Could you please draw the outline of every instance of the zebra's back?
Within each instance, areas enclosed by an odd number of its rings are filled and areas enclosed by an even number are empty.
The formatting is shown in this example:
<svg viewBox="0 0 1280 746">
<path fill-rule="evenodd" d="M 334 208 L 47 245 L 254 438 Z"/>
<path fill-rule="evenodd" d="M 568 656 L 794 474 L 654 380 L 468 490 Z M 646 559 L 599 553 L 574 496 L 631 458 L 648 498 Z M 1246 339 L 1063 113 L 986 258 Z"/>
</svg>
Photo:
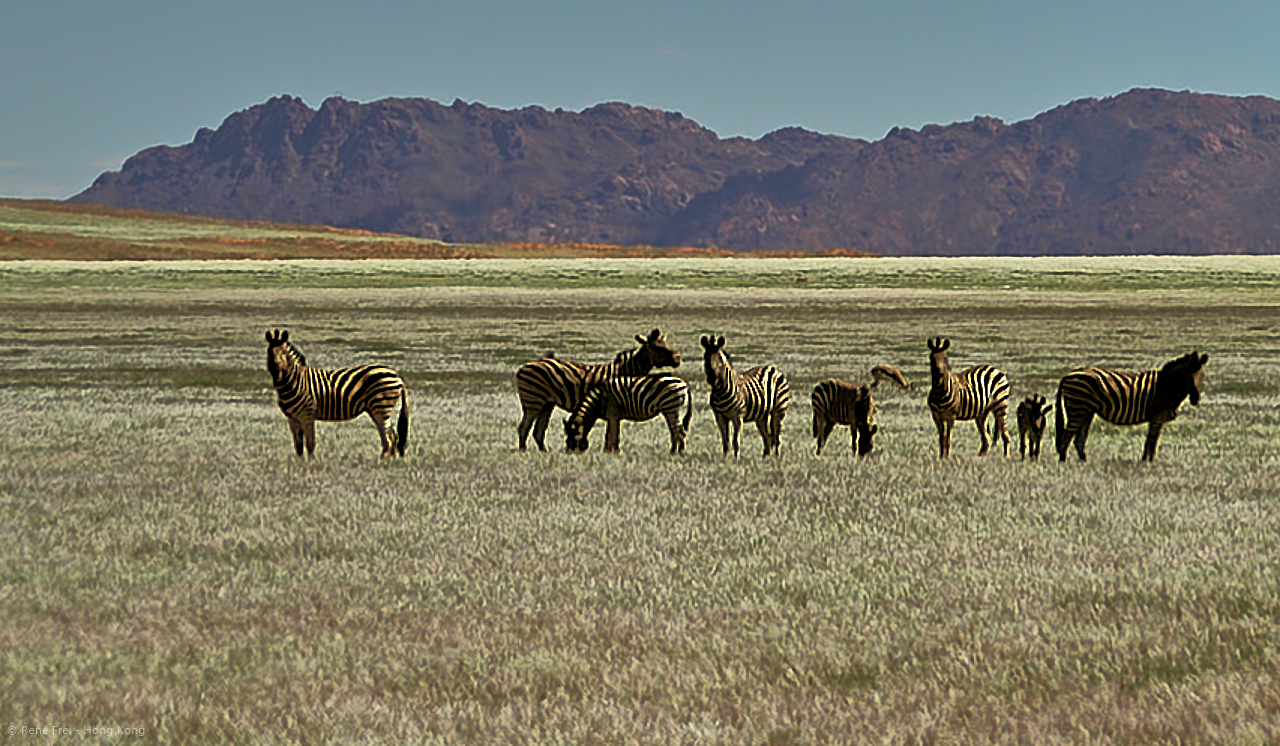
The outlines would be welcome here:
<svg viewBox="0 0 1280 746">
<path fill-rule="evenodd" d="M 1083 414 L 1096 414 L 1115 425 L 1132 425 L 1148 421 L 1150 406 L 1155 393 L 1158 371 L 1153 370 L 1140 373 L 1129 373 L 1097 368 L 1083 368 L 1069 372 L 1060 382 L 1059 393 L 1068 416 L 1073 421 Z"/>
<path fill-rule="evenodd" d="M 349 368 L 328 370 L 308 370 L 307 387 L 314 402 L 314 418 L 323 421 L 339 421 L 352 419 L 366 412 L 390 411 L 394 409 L 404 387 L 403 381 L 395 371 L 383 365 L 366 365 Z"/>
<path fill-rule="evenodd" d="M 832 422 L 843 425 L 852 425 L 858 422 L 858 406 L 867 407 L 870 402 L 870 394 L 866 387 L 838 379 L 826 379 L 815 386 L 811 396 L 811 404 L 813 410 Z M 873 412 L 875 405 L 870 405 Z"/>
<path fill-rule="evenodd" d="M 713 411 L 730 418 L 740 417 L 745 423 L 757 422 L 775 412 L 785 412 L 791 401 L 790 387 L 785 375 L 772 365 L 753 368 L 741 374 L 737 386 L 732 389 L 712 390 L 710 404 Z"/>
<path fill-rule="evenodd" d="M 1010 385 L 1005 374 L 994 366 L 984 365 L 973 367 L 953 376 L 943 385 L 936 385 L 931 388 L 928 398 L 928 406 L 933 412 L 959 420 L 974 419 L 989 412 L 1007 408 L 1010 395 Z"/>
<path fill-rule="evenodd" d="M 523 406 L 527 409 L 536 408 L 548 402 L 568 411 L 575 409 L 581 401 L 588 385 L 607 379 L 607 369 L 613 368 L 609 364 L 589 365 L 548 357 L 531 361 L 521 366 L 516 375 L 517 392 Z"/>
<path fill-rule="evenodd" d="M 600 385 L 600 390 L 608 394 L 622 419 L 633 421 L 646 421 L 666 411 L 672 411 L 685 407 L 689 395 L 687 383 L 679 377 L 668 375 L 652 375 L 648 376 L 625 376 L 612 378 Z"/>
</svg>

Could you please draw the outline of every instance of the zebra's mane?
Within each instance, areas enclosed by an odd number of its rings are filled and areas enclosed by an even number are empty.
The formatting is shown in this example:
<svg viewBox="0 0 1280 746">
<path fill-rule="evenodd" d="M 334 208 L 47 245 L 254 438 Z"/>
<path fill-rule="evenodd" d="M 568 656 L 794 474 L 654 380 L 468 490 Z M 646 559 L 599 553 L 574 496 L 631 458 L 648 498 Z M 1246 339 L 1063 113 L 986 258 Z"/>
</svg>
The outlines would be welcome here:
<svg viewBox="0 0 1280 746">
<path fill-rule="evenodd" d="M 290 353 L 297 361 L 301 366 L 306 367 L 307 363 L 306 356 L 290 341 L 286 341 L 284 344 Z"/>
</svg>

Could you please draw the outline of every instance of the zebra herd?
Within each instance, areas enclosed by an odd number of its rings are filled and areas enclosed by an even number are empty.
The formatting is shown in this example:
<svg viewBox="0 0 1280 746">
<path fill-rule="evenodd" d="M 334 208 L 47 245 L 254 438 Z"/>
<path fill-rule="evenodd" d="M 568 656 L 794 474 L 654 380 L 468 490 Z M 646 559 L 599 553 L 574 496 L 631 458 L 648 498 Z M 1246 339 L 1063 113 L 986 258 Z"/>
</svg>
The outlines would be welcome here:
<svg viewBox="0 0 1280 746">
<path fill-rule="evenodd" d="M 672 453 L 683 453 L 694 406 L 688 384 L 678 376 L 653 370 L 680 366 L 681 358 L 658 328 L 646 336 L 636 335 L 637 349 L 620 351 L 611 363 L 584 364 L 548 355 L 522 365 L 514 377 L 523 415 L 517 428 L 520 451 L 526 450 L 530 430 L 539 449 L 545 451 L 545 433 L 555 407 L 569 412 L 563 424 L 567 451 L 587 451 L 589 433 L 600 419 L 606 420 L 605 452 L 618 451 L 621 421 L 646 421 L 661 415 L 668 423 Z M 1090 367 L 1070 371 L 1059 383 L 1055 407 L 1042 395 L 1027 396 L 1016 409 L 1022 458 L 1038 459 L 1049 410 L 1055 410 L 1056 451 L 1063 462 L 1073 441 L 1080 460 L 1086 460 L 1085 446 L 1094 416 L 1118 425 L 1150 424 L 1142 461 L 1153 461 L 1162 427 L 1174 419 L 1184 399 L 1197 407 L 1204 389 L 1207 356 L 1194 351 L 1155 370 L 1132 374 Z M 369 365 L 333 370 L 310 368 L 286 331 L 267 331 L 267 366 L 277 393 L 279 406 L 289 422 L 297 455 L 314 455 L 316 420 L 342 421 L 368 413 L 379 431 L 383 456 L 404 455 L 409 433 L 410 408 L 407 388 L 398 374 L 386 366 Z M 723 453 L 739 456 L 742 423 L 755 423 L 763 440 L 763 456 L 779 455 L 782 423 L 792 398 L 786 376 L 771 364 L 738 371 L 726 349 L 725 337 L 701 336 L 705 378 L 711 389 L 710 404 L 720 433 Z M 1009 455 L 1008 411 L 1011 388 L 1006 374 L 991 365 L 978 365 L 955 374 L 948 361 L 949 339 L 928 339 L 931 386 L 926 400 L 938 433 L 940 458 L 949 457 L 954 422 L 973 420 L 981 438 L 980 456 L 987 454 L 992 444 L 986 422 L 991 417 L 1005 456 Z M 870 386 L 832 378 L 819 382 L 812 391 L 813 431 L 819 456 L 836 424 L 850 426 L 853 448 L 861 457 L 871 452 L 878 428 L 872 390 L 884 380 L 908 390 L 915 388 L 893 367 L 875 366 Z M 394 433 L 386 426 L 399 402 L 400 412 Z"/>
</svg>

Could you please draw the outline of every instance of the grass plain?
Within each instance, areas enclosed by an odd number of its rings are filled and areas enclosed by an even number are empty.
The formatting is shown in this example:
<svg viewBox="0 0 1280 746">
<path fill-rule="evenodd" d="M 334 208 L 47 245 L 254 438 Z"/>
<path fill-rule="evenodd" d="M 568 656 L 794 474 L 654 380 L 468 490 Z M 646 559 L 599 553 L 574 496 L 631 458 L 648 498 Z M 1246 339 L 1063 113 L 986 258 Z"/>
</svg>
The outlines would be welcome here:
<svg viewBox="0 0 1280 746">
<path fill-rule="evenodd" d="M 1280 337 L 1280 259 L 1138 259 L 1070 260 L 763 260 L 107 263 L 5 262 L 0 274 L 0 727 L 145 729 L 101 740 L 171 743 L 1124 743 L 1276 743 L 1280 738 Z M 978 458 L 974 428 L 958 424 L 952 460 L 940 463 L 927 407 L 927 335 L 951 337 L 953 366 L 992 363 L 1010 374 L 1015 396 L 1051 394 L 1060 375 L 1081 364 L 1145 370 L 1193 349 L 1211 353 L 1206 399 L 1166 428 L 1156 464 L 1138 464 L 1145 429 L 1094 425 L 1088 464 L 1056 462 L 1049 431 L 1042 463 L 1013 458 Z M 602 362 L 656 325 L 669 333 L 697 399 L 687 454 L 670 458 L 661 422 L 624 425 L 619 455 L 564 455 L 555 417 L 546 453 L 516 451 L 515 368 L 543 352 Z M 264 367 L 263 330 L 285 327 L 317 366 L 388 362 L 410 385 L 414 422 L 407 459 L 378 462 L 377 436 L 368 420 L 320 425 L 316 460 L 297 460 Z M 696 342 L 701 333 L 724 334 L 739 365 L 775 364 L 789 375 L 796 400 L 784 424 L 782 459 L 762 461 L 755 429 L 744 431 L 742 460 L 721 457 Z M 821 460 L 813 456 L 807 392 L 823 377 L 862 379 L 876 362 L 899 366 L 920 391 L 876 390 L 881 427 L 873 456 L 857 460 L 841 427 Z M 59 736 L 16 736 L 8 742 L 56 742 Z"/>
</svg>

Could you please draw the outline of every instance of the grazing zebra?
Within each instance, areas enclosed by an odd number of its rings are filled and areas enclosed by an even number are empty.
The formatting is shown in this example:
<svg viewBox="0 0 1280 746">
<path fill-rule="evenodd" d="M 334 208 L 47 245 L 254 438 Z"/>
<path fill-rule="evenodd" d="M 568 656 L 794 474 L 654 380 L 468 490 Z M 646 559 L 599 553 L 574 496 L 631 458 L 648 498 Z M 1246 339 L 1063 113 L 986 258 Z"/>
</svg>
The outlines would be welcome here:
<svg viewBox="0 0 1280 746">
<path fill-rule="evenodd" d="M 976 366 L 957 374 L 952 373 L 946 352 L 950 346 L 950 340 L 939 338 L 928 340 L 930 352 L 931 388 L 927 399 L 939 436 L 940 457 L 947 458 L 950 452 L 952 431 L 955 420 L 974 420 L 981 438 L 980 457 L 987 454 L 990 444 L 985 420 L 989 414 L 994 415 L 996 431 L 1003 442 L 1004 456 L 1008 456 L 1009 438 L 1006 421 L 1010 388 L 1008 380 L 1004 373 L 991 366 Z"/>
<path fill-rule="evenodd" d="M 640 349 L 619 352 L 613 362 L 604 364 L 585 364 L 557 359 L 550 355 L 527 363 L 520 368 L 516 375 L 516 386 L 523 413 L 522 419 L 518 426 L 519 448 L 526 451 L 527 436 L 532 425 L 534 439 L 540 450 L 545 451 L 544 435 L 551 415 L 556 406 L 571 412 L 577 408 L 590 386 L 597 385 L 616 376 L 643 376 L 655 368 L 678 367 L 681 361 L 679 354 L 672 350 L 660 330 L 655 328 L 647 338 L 636 335 Z"/>
<path fill-rule="evenodd" d="M 901 389 L 908 390 L 916 390 L 916 385 L 908 382 L 905 377 L 898 369 L 884 365 L 876 365 L 870 371 L 873 381 L 869 388 L 875 389 L 882 381 L 890 381 L 898 385 Z"/>
<path fill-rule="evenodd" d="M 1016 414 L 1020 438 L 1020 453 L 1022 459 L 1026 459 L 1029 439 L 1031 457 L 1033 461 L 1038 460 L 1041 452 L 1041 440 L 1046 427 L 1047 415 L 1052 409 L 1043 395 L 1027 396 L 1018 406 Z"/>
<path fill-rule="evenodd" d="M 876 409 L 869 387 L 837 379 L 827 379 L 816 385 L 811 396 L 813 416 L 813 434 L 817 441 L 817 455 L 820 455 L 835 425 L 849 425 L 851 429 L 852 447 L 862 457 L 873 450 L 873 437 L 879 430 L 875 421 Z"/>
<path fill-rule="evenodd" d="M 410 409 L 407 388 L 398 374 L 390 368 L 379 365 L 368 365 L 332 370 L 308 368 L 305 356 L 290 342 L 288 331 L 267 331 L 267 367 L 278 395 L 279 407 L 289 421 L 297 454 L 301 458 L 305 444 L 308 457 L 315 456 L 315 421 L 347 421 L 367 412 L 377 427 L 382 445 L 382 458 L 396 453 L 404 455 L 409 433 Z M 388 432 L 387 424 L 398 400 L 401 406 L 395 432 Z"/>
<path fill-rule="evenodd" d="M 1168 362 L 1159 370 L 1152 370 L 1141 373 L 1125 373 L 1090 367 L 1072 371 L 1061 380 L 1057 392 L 1056 445 L 1060 461 L 1066 461 L 1068 448 L 1073 438 L 1081 462 L 1086 460 L 1085 447 L 1091 422 L 1095 414 L 1116 425 L 1150 424 L 1141 460 L 1154 461 L 1158 440 L 1163 426 L 1177 417 L 1177 409 L 1188 396 L 1193 406 L 1198 406 L 1205 384 L 1204 366 L 1210 357 L 1193 352 Z"/>
<path fill-rule="evenodd" d="M 588 447 L 588 435 L 598 420 L 604 418 L 607 422 L 604 452 L 618 452 L 621 420 L 640 422 L 649 420 L 661 414 L 666 420 L 670 433 L 672 453 L 683 453 L 692 412 L 692 402 L 687 383 L 676 376 L 675 375 L 617 376 L 590 388 L 579 404 L 564 421 L 567 451 L 586 451 Z M 687 407 L 683 421 L 678 421 L 681 407 Z"/>
<path fill-rule="evenodd" d="M 723 451 L 727 456 L 730 445 L 729 427 L 732 423 L 732 445 L 735 458 L 740 454 L 740 432 L 743 422 L 755 422 L 763 441 L 763 456 L 779 453 L 782 422 L 790 402 L 790 389 L 785 375 L 772 366 L 755 367 L 740 374 L 733 367 L 730 356 L 724 352 L 725 337 L 714 339 L 710 336 L 703 336 L 700 341 L 704 351 L 704 367 L 707 381 L 711 387 L 710 402 L 722 440 Z"/>
</svg>

